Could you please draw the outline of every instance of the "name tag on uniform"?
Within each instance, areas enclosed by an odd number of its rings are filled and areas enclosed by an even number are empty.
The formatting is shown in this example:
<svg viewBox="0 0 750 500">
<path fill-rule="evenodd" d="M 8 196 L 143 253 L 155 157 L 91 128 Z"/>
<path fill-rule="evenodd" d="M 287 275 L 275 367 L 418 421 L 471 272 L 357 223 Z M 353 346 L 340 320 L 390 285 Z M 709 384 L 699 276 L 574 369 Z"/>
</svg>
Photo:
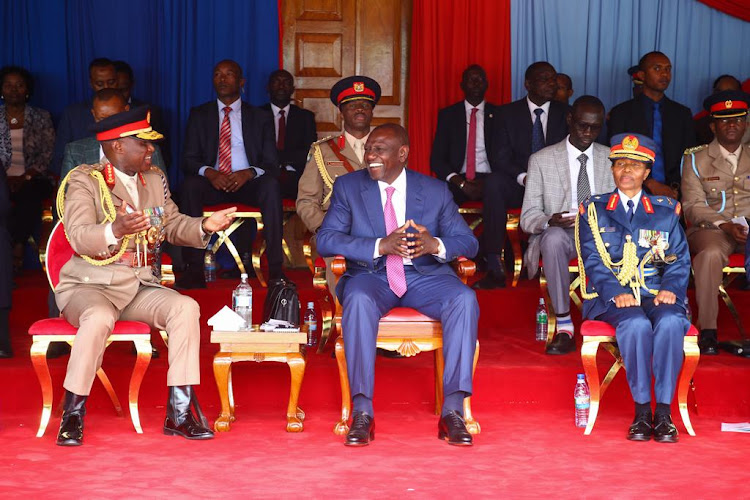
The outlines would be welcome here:
<svg viewBox="0 0 750 500">
<path fill-rule="evenodd" d="M 612 233 L 616 232 L 616 228 L 614 227 L 600 227 L 599 229 L 600 233 Z"/>
<path fill-rule="evenodd" d="M 708 182 L 715 181 L 719 181 L 720 179 L 721 178 L 717 176 L 715 177 L 705 177 L 701 180 Z"/>
<path fill-rule="evenodd" d="M 345 162 L 341 161 L 328 161 L 325 163 L 329 166 L 343 166 Z"/>
</svg>

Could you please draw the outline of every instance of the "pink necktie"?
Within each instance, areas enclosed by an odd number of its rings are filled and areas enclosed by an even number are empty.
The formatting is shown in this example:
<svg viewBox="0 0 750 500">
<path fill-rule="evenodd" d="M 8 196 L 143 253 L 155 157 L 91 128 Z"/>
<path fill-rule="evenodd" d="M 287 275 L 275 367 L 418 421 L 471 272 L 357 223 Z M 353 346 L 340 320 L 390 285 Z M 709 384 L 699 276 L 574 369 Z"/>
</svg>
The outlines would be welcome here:
<svg viewBox="0 0 750 500">
<path fill-rule="evenodd" d="M 231 128 L 229 118 L 229 114 L 232 109 L 228 106 L 222 109 L 225 114 L 220 128 L 219 147 L 219 171 L 226 174 L 231 173 Z"/>
<path fill-rule="evenodd" d="M 475 178 L 476 168 L 476 134 L 477 120 L 476 115 L 479 108 L 472 108 L 471 112 L 467 145 L 467 159 L 466 174 L 465 176 L 467 180 L 472 180 Z"/>
<path fill-rule="evenodd" d="M 401 256 L 397 255 L 387 255 L 386 260 L 386 267 L 388 283 L 391 289 L 398 297 L 402 297 L 407 290 L 407 286 L 403 261 Z M 384 215 L 387 235 L 398 229 L 398 224 L 394 208 L 393 209 L 392 198 L 395 188 L 390 186 L 386 188 L 387 199 L 384 208 Z"/>
</svg>

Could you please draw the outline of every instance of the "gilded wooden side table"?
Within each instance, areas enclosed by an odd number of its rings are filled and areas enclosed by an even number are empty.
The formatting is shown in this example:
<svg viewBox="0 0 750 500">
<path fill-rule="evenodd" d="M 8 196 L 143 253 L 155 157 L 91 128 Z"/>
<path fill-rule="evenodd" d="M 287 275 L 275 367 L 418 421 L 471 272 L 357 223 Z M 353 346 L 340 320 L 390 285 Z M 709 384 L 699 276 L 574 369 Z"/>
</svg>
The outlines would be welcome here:
<svg viewBox="0 0 750 500">
<path fill-rule="evenodd" d="M 214 424 L 214 429 L 218 432 L 227 432 L 235 418 L 235 408 L 232 384 L 231 366 L 233 362 L 244 361 L 262 362 L 267 361 L 283 362 L 288 364 L 291 372 L 291 384 L 289 401 L 287 411 L 287 432 L 303 432 L 304 411 L 298 405 L 298 400 L 305 369 L 305 353 L 304 346 L 307 340 L 307 326 L 303 325 L 298 333 L 261 332 L 255 324 L 251 330 L 235 332 L 214 330 L 211 334 L 211 343 L 220 343 L 220 349 L 214 358 L 213 366 L 215 378 L 220 396 L 222 409 Z"/>
</svg>

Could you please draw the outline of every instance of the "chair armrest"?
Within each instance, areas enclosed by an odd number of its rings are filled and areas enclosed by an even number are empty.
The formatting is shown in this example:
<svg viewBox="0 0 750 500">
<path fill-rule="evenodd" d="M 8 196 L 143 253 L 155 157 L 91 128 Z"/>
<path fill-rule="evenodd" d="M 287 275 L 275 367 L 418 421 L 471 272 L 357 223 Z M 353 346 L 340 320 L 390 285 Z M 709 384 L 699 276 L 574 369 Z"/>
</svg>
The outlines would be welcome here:
<svg viewBox="0 0 750 500">
<path fill-rule="evenodd" d="M 460 256 L 451 263 L 454 269 L 458 276 L 464 284 L 467 284 L 468 278 L 472 276 L 476 273 L 476 265 L 473 261 L 462 256 Z"/>
<path fill-rule="evenodd" d="M 346 272 L 346 260 L 344 256 L 338 255 L 334 259 L 331 265 L 332 272 L 333 272 L 337 280 Z"/>
</svg>

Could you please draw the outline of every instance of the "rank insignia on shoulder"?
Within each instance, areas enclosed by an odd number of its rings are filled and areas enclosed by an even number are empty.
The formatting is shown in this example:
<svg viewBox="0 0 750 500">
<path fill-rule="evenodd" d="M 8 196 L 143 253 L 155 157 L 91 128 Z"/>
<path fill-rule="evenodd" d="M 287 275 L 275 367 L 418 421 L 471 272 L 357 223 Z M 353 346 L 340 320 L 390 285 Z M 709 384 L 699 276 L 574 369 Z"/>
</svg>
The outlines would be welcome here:
<svg viewBox="0 0 750 500">
<path fill-rule="evenodd" d="M 593 198 L 596 200 L 600 200 L 601 199 L 601 195 L 595 195 Z"/>
<path fill-rule="evenodd" d="M 606 210 L 611 211 L 617 210 L 616 209 L 617 205 L 619 201 L 619 196 L 617 193 L 613 193 L 610 197 L 607 204 L 606 209 Z"/>
<path fill-rule="evenodd" d="M 641 201 L 643 206 L 646 213 L 653 214 L 654 210 L 650 200 L 647 196 L 643 195 Z"/>
<path fill-rule="evenodd" d="M 114 167 L 111 163 L 107 163 L 104 168 L 103 173 L 105 182 L 110 189 L 114 187 L 116 180 L 115 174 Z"/>
<path fill-rule="evenodd" d="M 584 215 L 585 213 L 585 209 L 583 203 L 580 203 L 579 206 L 579 213 L 580 215 Z"/>
<path fill-rule="evenodd" d="M 693 154 L 704 149 L 708 147 L 708 144 L 704 144 L 702 145 L 701 145 L 685 149 L 683 155 L 688 155 Z"/>
<path fill-rule="evenodd" d="M 681 204 L 680 202 L 676 202 L 675 211 L 675 213 L 679 216 L 681 212 Z"/>
</svg>

